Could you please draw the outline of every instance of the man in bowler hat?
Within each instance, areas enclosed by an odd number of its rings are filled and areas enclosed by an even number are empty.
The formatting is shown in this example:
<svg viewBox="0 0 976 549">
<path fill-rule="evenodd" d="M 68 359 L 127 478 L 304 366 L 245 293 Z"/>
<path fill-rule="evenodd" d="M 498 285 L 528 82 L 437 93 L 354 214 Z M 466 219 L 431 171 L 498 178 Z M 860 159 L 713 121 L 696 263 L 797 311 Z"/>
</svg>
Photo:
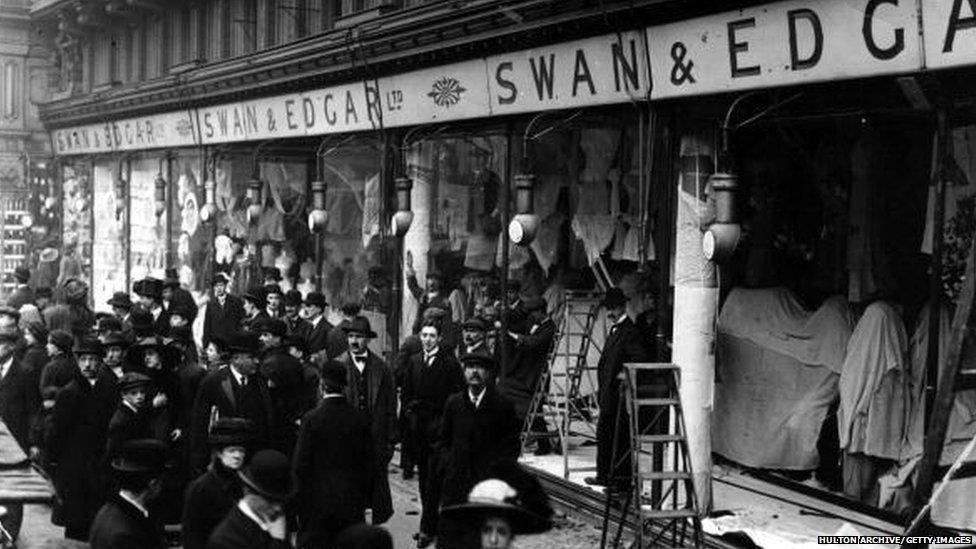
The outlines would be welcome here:
<svg viewBox="0 0 976 549">
<path fill-rule="evenodd" d="M 334 326 L 325 319 L 325 310 L 327 303 L 323 294 L 318 292 L 311 292 L 306 296 L 305 303 L 308 321 L 310 326 L 307 332 L 307 343 L 308 351 L 313 361 L 323 363 L 326 358 L 336 358 L 327 356 L 328 340 L 329 333 Z"/>
<path fill-rule="evenodd" d="M 201 382 L 193 408 L 193 416 L 191 420 L 191 469 L 202 472 L 208 462 L 209 454 L 207 435 L 213 422 L 222 417 L 240 417 L 252 421 L 254 429 L 253 448 L 260 449 L 269 448 L 275 427 L 272 401 L 267 381 L 259 372 L 260 342 L 256 334 L 244 332 L 235 334 L 225 341 L 230 357 L 230 366 L 212 372 Z"/>
<path fill-rule="evenodd" d="M 263 450 L 256 453 L 239 475 L 243 486 L 244 496 L 212 533 L 207 544 L 207 549 L 290 549 L 285 511 L 285 506 L 293 495 L 293 482 L 291 468 L 286 455 L 274 450 Z"/>
<path fill-rule="evenodd" d="M 212 293 L 205 307 L 202 340 L 205 349 L 214 338 L 224 342 L 236 332 L 244 316 L 243 304 L 240 298 L 229 293 L 228 288 L 230 281 L 229 276 L 222 272 L 218 272 L 213 275 L 211 282 Z"/>
<path fill-rule="evenodd" d="M 167 335 L 170 327 L 169 319 L 169 315 L 163 306 L 163 281 L 153 278 L 147 278 L 134 283 L 134 292 L 141 298 L 141 307 L 146 311 L 150 313 L 152 317 L 153 328 L 156 335 L 163 336 Z"/>
<path fill-rule="evenodd" d="M 346 368 L 347 375 L 346 398 L 351 405 L 367 415 L 370 422 L 374 449 L 374 475 L 372 500 L 370 506 L 372 510 L 372 522 L 379 525 L 385 522 L 393 515 L 392 500 L 388 479 L 387 467 L 393 453 L 393 447 L 397 440 L 396 409 L 396 389 L 392 369 L 368 349 L 368 340 L 376 337 L 367 318 L 359 316 L 352 319 L 346 328 L 348 351 L 335 359 Z"/>
<path fill-rule="evenodd" d="M 90 541 L 92 549 L 161 549 L 166 546 L 161 530 L 149 512 L 150 502 L 159 492 L 167 457 L 167 449 L 165 443 L 152 439 L 136 439 L 128 442 L 121 450 L 120 454 L 111 464 L 114 479 L 119 488 L 99 510 L 92 524 Z"/>
<path fill-rule="evenodd" d="M 313 549 L 332 547 L 337 534 L 350 525 L 364 522 L 366 508 L 370 506 L 374 473 L 374 451 L 369 419 L 346 400 L 344 394 L 347 383 L 346 366 L 330 360 L 322 369 L 321 389 L 324 395 L 321 405 L 306 414 L 302 421 L 293 461 L 294 476 L 299 482 L 296 501 L 299 521 L 298 547 Z"/>
</svg>

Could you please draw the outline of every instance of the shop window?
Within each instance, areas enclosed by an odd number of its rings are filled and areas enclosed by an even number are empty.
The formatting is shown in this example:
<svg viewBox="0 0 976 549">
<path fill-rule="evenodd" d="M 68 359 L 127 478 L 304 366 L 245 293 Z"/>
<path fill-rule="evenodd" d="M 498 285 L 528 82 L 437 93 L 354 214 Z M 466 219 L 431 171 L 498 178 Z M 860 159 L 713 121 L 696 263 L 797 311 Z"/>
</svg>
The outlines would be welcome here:
<svg viewBox="0 0 976 549">
<path fill-rule="evenodd" d="M 21 90 L 23 84 L 19 76 L 19 69 L 18 64 L 13 59 L 3 60 L 1 78 L 2 76 L 2 85 L 0 85 L 0 104 L 2 104 L 2 115 L 4 120 L 8 121 L 17 120 L 20 116 Z"/>
<path fill-rule="evenodd" d="M 115 181 L 118 171 L 118 163 L 114 160 L 101 160 L 94 164 L 92 174 L 92 193 L 93 225 L 92 230 L 94 237 L 92 241 L 92 299 L 96 309 L 108 309 L 106 303 L 115 291 L 128 291 L 126 258 L 126 217 L 127 209 L 125 196 L 118 196 L 115 186 Z M 125 170 L 126 163 L 122 163 Z"/>
<path fill-rule="evenodd" d="M 63 166 L 62 179 L 62 217 L 63 221 L 62 242 L 57 254 L 59 261 L 48 263 L 42 263 L 39 269 L 37 284 L 42 286 L 42 282 L 53 288 L 70 279 L 79 279 L 91 286 L 92 247 L 92 184 L 91 177 L 92 167 L 90 163 L 79 161 Z"/>
<path fill-rule="evenodd" d="M 150 276 L 162 279 L 165 273 L 167 244 L 166 221 L 165 215 L 156 217 L 155 208 L 155 179 L 160 170 L 160 159 L 156 157 L 147 157 L 132 160 L 129 176 L 129 201 L 130 223 L 129 230 L 130 276 L 131 280 L 138 280 Z"/>
<path fill-rule="evenodd" d="M 182 154 L 171 159 L 170 204 L 170 218 L 172 225 L 172 240 L 170 244 L 174 261 L 170 266 L 177 269 L 182 286 L 196 294 L 205 292 L 209 286 L 208 281 L 211 274 L 208 270 L 213 261 L 212 226 L 203 224 L 200 220 L 199 213 L 205 197 L 202 157 L 194 154 Z"/>
</svg>

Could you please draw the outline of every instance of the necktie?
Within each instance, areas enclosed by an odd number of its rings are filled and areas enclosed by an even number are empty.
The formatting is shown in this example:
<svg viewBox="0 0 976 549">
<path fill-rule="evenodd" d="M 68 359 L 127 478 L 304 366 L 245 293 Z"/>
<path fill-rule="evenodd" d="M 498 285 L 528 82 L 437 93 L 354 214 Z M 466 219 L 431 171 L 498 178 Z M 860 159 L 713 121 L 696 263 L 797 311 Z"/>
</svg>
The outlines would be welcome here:
<svg viewBox="0 0 976 549">
<path fill-rule="evenodd" d="M 426 355 L 425 356 L 425 361 L 427 365 L 427 366 L 431 366 L 435 360 L 436 356 L 435 354 L 428 354 Z"/>
<path fill-rule="evenodd" d="M 248 384 L 248 377 L 250 376 L 244 375 L 241 378 L 241 385 L 242 387 L 246 387 Z"/>
</svg>

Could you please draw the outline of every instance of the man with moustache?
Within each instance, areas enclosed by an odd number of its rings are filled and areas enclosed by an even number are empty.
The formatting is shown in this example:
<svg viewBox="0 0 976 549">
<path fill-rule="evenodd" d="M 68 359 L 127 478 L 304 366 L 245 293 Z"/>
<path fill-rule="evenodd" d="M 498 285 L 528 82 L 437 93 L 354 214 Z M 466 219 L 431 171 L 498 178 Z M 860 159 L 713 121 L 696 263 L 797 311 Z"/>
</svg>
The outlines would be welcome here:
<svg viewBox="0 0 976 549">
<path fill-rule="evenodd" d="M 55 510 L 51 521 L 65 525 L 65 538 L 87 541 L 94 514 L 102 503 L 101 469 L 109 420 L 115 404 L 116 392 L 115 382 L 110 376 L 99 376 L 103 351 L 102 345 L 96 338 L 88 336 L 78 341 L 73 350 L 78 366 L 76 377 L 59 392 L 56 398 L 48 444 L 49 457 L 54 471 L 54 483 L 62 502 Z"/>
<path fill-rule="evenodd" d="M 498 463 L 516 463 L 520 450 L 520 424 L 513 405 L 495 389 L 494 381 L 498 371 L 498 363 L 492 356 L 471 353 L 460 358 L 467 388 L 449 397 L 445 405 L 436 446 L 444 466 L 441 497 L 441 506 L 464 503 L 474 484 L 486 477 Z M 437 547 L 458 548 L 478 546 L 471 536 L 476 534 L 455 521 L 440 520 Z"/>
<path fill-rule="evenodd" d="M 374 468 L 373 491 L 371 504 L 373 524 L 383 524 L 393 515 L 392 500 L 388 479 L 387 469 L 397 437 L 396 426 L 396 389 L 392 370 L 377 356 L 368 349 L 368 340 L 376 337 L 367 318 L 359 316 L 352 319 L 346 328 L 348 351 L 335 360 L 346 368 L 348 381 L 345 391 L 346 400 L 355 408 L 366 414 L 370 422 L 374 451 Z"/>
</svg>

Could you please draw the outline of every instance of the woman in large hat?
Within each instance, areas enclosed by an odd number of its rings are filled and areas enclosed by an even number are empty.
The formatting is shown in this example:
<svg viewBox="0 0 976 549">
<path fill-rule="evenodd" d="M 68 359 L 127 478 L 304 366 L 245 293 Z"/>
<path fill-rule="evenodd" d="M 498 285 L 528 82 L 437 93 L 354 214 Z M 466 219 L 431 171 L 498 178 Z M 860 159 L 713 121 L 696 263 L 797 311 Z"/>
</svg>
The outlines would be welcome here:
<svg viewBox="0 0 976 549">
<path fill-rule="evenodd" d="M 517 535 L 537 534 L 548 531 L 552 527 L 551 518 L 553 513 L 549 500 L 537 478 L 516 464 L 498 464 L 488 478 L 476 484 L 469 494 L 466 502 L 445 507 L 442 511 L 442 516 L 465 524 L 480 536 L 480 549 L 510 549 Z"/>
<path fill-rule="evenodd" d="M 187 549 L 204 549 L 211 533 L 243 495 L 242 485 L 238 473 L 243 466 L 247 455 L 246 449 L 251 442 L 253 435 L 253 427 L 250 421 L 242 418 L 225 417 L 217 419 L 210 428 L 208 439 L 212 452 L 212 460 L 207 472 L 192 482 L 187 490 L 183 511 L 182 533 L 183 547 Z"/>
</svg>

